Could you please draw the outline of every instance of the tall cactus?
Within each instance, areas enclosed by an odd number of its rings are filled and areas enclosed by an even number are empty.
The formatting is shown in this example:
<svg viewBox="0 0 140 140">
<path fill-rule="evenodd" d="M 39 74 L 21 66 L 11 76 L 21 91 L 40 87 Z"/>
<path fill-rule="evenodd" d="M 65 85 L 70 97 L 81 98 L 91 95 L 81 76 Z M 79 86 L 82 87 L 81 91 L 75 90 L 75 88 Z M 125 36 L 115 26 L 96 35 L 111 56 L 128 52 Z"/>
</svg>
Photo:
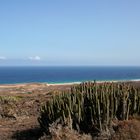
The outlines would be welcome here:
<svg viewBox="0 0 140 140">
<path fill-rule="evenodd" d="M 129 117 L 129 115 L 140 114 L 140 97 L 139 90 L 138 90 L 133 87 L 132 86 L 121 83 L 101 83 L 97 84 L 96 82 L 92 83 L 93 82 L 86 82 L 88 83 L 83 83 L 77 86 L 73 86 L 70 91 L 66 91 L 59 94 L 55 96 L 43 106 L 41 107 L 40 112 L 39 123 L 46 133 L 49 133 L 49 128 L 50 124 L 59 119 L 60 119 L 62 124 L 64 125 L 68 125 L 69 127 L 81 132 L 89 132 L 94 133 L 92 132 L 96 130 L 101 131 L 110 125 L 111 120 L 115 118 L 120 119 L 127 120 Z"/>
</svg>

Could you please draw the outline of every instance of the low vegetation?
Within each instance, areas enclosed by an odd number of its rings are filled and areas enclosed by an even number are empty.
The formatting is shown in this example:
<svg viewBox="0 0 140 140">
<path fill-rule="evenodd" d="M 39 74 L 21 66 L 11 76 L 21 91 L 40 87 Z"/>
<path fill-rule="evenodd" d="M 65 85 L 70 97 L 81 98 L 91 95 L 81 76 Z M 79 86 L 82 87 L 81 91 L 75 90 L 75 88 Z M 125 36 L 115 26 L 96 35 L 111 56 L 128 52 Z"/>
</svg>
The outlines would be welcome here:
<svg viewBox="0 0 140 140">
<path fill-rule="evenodd" d="M 121 120 L 121 121 L 130 119 L 128 117 L 139 116 L 140 112 L 140 91 L 132 86 L 127 84 L 121 83 L 102 83 L 98 84 L 95 82 L 86 82 L 88 83 L 83 83 L 77 86 L 72 87 L 70 91 L 64 91 L 59 94 L 54 96 L 51 100 L 47 101 L 45 105 L 41 107 L 40 113 L 40 117 L 38 119 L 41 126 L 46 135 L 53 135 L 51 126 L 55 123 L 57 128 L 60 124 L 63 128 L 67 128 L 72 131 L 76 131 L 76 133 L 84 135 L 85 134 L 89 134 L 93 137 L 101 137 L 99 136 L 110 138 L 117 129 L 115 122 Z M 64 137 L 62 136 L 59 138 L 61 139 Z"/>
<path fill-rule="evenodd" d="M 11 102 L 15 102 L 19 101 L 22 97 L 18 96 L 0 96 L 0 102 L 3 103 L 1 102 L 6 103 Z"/>
</svg>

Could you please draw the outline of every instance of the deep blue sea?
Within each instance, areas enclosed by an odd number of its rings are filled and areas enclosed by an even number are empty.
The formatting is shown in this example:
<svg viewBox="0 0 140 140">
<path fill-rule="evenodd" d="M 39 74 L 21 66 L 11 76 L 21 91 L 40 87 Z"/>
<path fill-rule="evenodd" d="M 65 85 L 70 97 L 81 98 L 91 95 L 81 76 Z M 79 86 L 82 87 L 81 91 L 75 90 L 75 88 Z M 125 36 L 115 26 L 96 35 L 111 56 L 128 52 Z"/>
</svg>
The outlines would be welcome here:
<svg viewBox="0 0 140 140">
<path fill-rule="evenodd" d="M 57 83 L 63 83 L 76 82 L 80 82 L 92 80 L 102 81 L 107 80 L 140 80 L 140 67 L 0 67 L 0 84 L 4 84 L 23 83 L 38 82 Z"/>
</svg>

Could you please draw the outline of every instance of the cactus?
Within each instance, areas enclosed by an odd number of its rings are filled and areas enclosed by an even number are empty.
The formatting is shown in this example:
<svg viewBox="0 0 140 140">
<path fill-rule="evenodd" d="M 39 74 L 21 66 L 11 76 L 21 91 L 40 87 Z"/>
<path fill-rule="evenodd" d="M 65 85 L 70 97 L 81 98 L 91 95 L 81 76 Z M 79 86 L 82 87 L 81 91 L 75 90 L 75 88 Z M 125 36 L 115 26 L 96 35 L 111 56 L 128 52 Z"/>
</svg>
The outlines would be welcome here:
<svg viewBox="0 0 140 140">
<path fill-rule="evenodd" d="M 70 91 L 66 91 L 59 94 L 55 96 L 43 106 L 41 107 L 40 112 L 40 116 L 38 119 L 41 126 L 44 129 L 45 133 L 49 133 L 49 126 L 55 121 L 59 119 L 60 119 L 62 124 L 64 125 L 68 125 L 71 129 L 75 129 L 80 132 L 82 132 L 89 133 L 89 132 L 93 133 L 93 131 L 97 130 L 98 132 L 101 131 L 111 124 L 111 120 L 115 118 L 123 120 L 127 120 L 129 117 L 129 115 L 135 115 L 135 114 L 139 115 L 140 113 L 140 97 L 139 90 L 138 90 L 133 87 L 132 86 L 121 83 L 103 83 L 97 84 L 95 81 L 94 83 L 90 82 L 86 82 L 76 86 L 73 86 Z"/>
</svg>

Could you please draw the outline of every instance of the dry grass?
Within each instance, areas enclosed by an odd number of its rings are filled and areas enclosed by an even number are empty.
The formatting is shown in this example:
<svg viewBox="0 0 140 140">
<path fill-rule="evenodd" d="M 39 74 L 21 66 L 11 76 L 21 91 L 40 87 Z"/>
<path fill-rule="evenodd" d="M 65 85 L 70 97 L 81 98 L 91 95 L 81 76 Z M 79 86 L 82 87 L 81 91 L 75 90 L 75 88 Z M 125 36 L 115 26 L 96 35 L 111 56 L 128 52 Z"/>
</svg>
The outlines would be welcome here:
<svg viewBox="0 0 140 140">
<path fill-rule="evenodd" d="M 41 139 L 40 137 L 40 140 L 50 140 L 48 139 L 53 140 L 92 140 L 92 138 L 90 134 L 89 135 L 85 134 L 80 134 L 76 131 L 75 130 L 70 128 L 67 126 L 63 126 L 56 121 L 57 122 L 55 122 L 51 125 L 49 129 L 50 133 L 50 139 L 49 137 L 44 135 Z"/>
<path fill-rule="evenodd" d="M 116 132 L 112 137 L 111 140 L 140 140 L 140 121 L 135 119 L 131 119 L 133 120 L 125 121 L 120 121 L 118 124 L 118 128 Z"/>
<path fill-rule="evenodd" d="M 115 133 L 112 133 L 112 136 L 107 137 L 106 132 L 102 132 L 98 137 L 93 137 L 89 134 L 80 134 L 76 131 L 72 129 L 72 131 L 69 127 L 65 126 L 65 127 L 60 124 L 57 124 L 56 122 L 51 125 L 49 129 L 50 129 L 51 135 L 52 136 L 47 136 L 45 135 L 38 140 L 140 140 L 140 121 L 136 119 L 131 119 L 133 120 L 126 121 L 122 121 L 116 122 L 116 128 L 117 128 Z"/>
</svg>

